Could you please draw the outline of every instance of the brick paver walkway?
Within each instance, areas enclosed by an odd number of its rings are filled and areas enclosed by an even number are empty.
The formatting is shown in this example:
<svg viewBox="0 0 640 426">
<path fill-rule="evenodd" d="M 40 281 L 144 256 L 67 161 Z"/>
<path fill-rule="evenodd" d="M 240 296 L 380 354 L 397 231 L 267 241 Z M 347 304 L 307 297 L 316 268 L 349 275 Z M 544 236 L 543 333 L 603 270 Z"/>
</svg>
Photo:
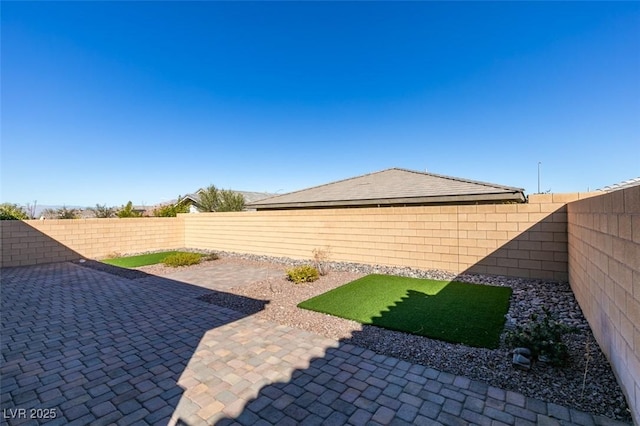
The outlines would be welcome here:
<svg viewBox="0 0 640 426">
<path fill-rule="evenodd" d="M 243 265 L 240 271 L 237 264 L 220 264 L 216 262 L 206 262 L 205 267 L 196 269 L 188 268 L 166 275 L 169 279 L 220 291 L 226 291 L 231 288 L 249 285 L 255 282 L 271 278 L 283 276 L 285 268 L 267 268 L 248 265 Z"/>
<path fill-rule="evenodd" d="M 478 382 L 380 355 L 358 347 L 198 301 L 196 297 L 210 290 L 155 276 L 131 280 L 69 263 L 2 269 L 1 400 L 2 424 L 96 425 L 165 424 L 191 425 L 218 424 L 330 424 L 403 424 L 448 425 L 619 424 L 614 421 L 526 397 Z"/>
</svg>

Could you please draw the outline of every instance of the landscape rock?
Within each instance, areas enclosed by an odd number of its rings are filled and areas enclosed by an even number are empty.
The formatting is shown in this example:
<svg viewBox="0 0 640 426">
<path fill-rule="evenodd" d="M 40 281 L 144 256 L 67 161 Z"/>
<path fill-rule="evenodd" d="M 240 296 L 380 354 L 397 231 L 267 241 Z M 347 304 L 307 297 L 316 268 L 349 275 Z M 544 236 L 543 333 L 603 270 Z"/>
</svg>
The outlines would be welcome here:
<svg viewBox="0 0 640 426">
<path fill-rule="evenodd" d="M 514 366 L 514 367 L 525 370 L 529 370 L 531 367 L 531 362 L 530 358 L 527 357 L 520 353 L 514 353 L 512 362 Z"/>
<path fill-rule="evenodd" d="M 531 351 L 529 350 L 531 349 L 519 347 L 521 348 L 516 348 L 513 350 L 513 354 L 515 354 L 520 355 L 529 359 L 531 358 Z"/>
</svg>

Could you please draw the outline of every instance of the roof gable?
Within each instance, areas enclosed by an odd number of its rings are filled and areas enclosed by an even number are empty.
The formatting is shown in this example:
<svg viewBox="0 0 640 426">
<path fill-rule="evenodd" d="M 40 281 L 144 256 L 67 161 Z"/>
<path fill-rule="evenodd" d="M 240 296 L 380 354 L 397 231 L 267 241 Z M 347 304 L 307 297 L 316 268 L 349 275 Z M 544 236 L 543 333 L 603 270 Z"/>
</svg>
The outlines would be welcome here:
<svg viewBox="0 0 640 426">
<path fill-rule="evenodd" d="M 257 208 L 290 208 L 383 205 L 403 204 L 421 204 L 463 201 L 492 201 L 507 200 L 524 201 L 523 189 L 441 175 L 398 168 L 393 168 L 385 170 L 272 197 L 249 204 Z"/>
<path fill-rule="evenodd" d="M 246 203 L 256 202 L 270 197 L 275 194 L 269 193 L 246 191 L 231 190 L 232 192 L 243 195 L 245 199 Z M 200 187 L 196 192 L 188 194 L 184 196 L 179 200 L 175 200 L 174 202 L 185 202 L 183 201 L 197 202 L 199 198 L 199 193 L 205 189 Z"/>
</svg>

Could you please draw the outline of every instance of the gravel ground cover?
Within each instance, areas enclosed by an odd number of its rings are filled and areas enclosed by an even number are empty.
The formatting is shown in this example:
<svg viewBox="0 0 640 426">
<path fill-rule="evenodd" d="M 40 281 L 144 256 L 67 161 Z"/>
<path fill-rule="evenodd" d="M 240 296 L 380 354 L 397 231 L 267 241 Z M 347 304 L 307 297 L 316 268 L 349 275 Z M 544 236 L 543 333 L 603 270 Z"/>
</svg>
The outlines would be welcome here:
<svg viewBox="0 0 640 426">
<path fill-rule="evenodd" d="M 328 264 L 330 272 L 313 283 L 295 284 L 285 279 L 285 270 L 292 266 L 309 263 L 292 259 L 219 252 L 221 258 L 214 262 L 235 263 L 240 267 L 247 264 L 283 270 L 282 277 L 268 279 L 230 290 L 235 294 L 270 301 L 265 309 L 256 314 L 263 318 L 367 348 L 379 353 L 395 357 L 450 373 L 476 379 L 504 389 L 516 391 L 528 396 L 627 422 L 632 422 L 625 399 L 606 358 L 599 348 L 568 284 L 538 280 L 476 275 L 458 275 L 436 270 L 422 270 L 332 262 Z M 540 313 L 545 306 L 561 321 L 578 329 L 578 333 L 566 336 L 570 357 L 569 366 L 557 368 L 541 363 L 535 364 L 529 372 L 512 368 L 510 351 L 503 342 L 498 349 L 491 350 L 454 344 L 372 326 L 364 326 L 356 322 L 298 308 L 298 303 L 371 273 L 387 274 L 423 278 L 452 280 L 511 287 L 513 292 L 507 318 L 507 327 L 526 322 L 531 313 Z M 255 308 L 248 299 L 241 301 L 221 293 L 211 293 L 201 297 L 202 300 L 242 312 L 255 313 Z M 167 275 L 176 270 L 162 265 L 153 265 L 138 269 L 150 274 Z M 204 263 L 189 268 L 207 267 Z"/>
</svg>

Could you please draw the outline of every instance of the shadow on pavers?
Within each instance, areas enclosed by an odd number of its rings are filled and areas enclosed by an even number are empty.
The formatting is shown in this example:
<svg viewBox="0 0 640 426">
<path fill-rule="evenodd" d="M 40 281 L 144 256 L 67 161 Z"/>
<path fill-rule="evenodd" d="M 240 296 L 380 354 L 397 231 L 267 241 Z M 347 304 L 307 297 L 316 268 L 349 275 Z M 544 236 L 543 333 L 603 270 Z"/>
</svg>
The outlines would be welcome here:
<svg viewBox="0 0 640 426">
<path fill-rule="evenodd" d="M 307 368 L 293 369 L 290 379 L 263 385 L 256 397 L 247 401 L 238 414 L 216 419 L 215 426 L 236 424 L 251 425 L 259 423 L 279 424 L 321 424 L 325 425 L 366 424 L 428 425 L 435 424 L 459 425 L 470 424 L 490 424 L 497 422 L 504 424 L 561 424 L 553 418 L 556 414 L 548 403 L 536 400 L 536 407 L 530 409 L 528 405 L 533 398 L 521 397 L 520 402 L 506 409 L 507 402 L 502 403 L 502 408 L 492 405 L 488 384 L 447 373 L 380 354 L 358 346 L 359 339 L 367 340 L 379 334 L 371 331 L 377 327 L 364 325 L 361 331 L 354 331 L 349 338 L 339 339 L 337 347 L 326 347 L 324 356 L 310 358 Z M 567 411 L 563 414 L 572 418 L 561 419 L 563 424 L 599 424 L 624 425 L 628 423 L 586 413 L 555 406 Z M 425 296 L 414 291 L 379 314 L 377 323 L 385 323 L 385 318 L 403 314 L 415 307 L 415 300 Z"/>
<path fill-rule="evenodd" d="M 178 384 L 204 333 L 251 315 L 199 301 L 197 297 L 218 292 L 136 271 L 90 261 L 82 263 L 68 262 L 2 269 L 1 313 L 2 339 L 0 344 L 2 363 L 0 367 L 2 424 L 131 424 L 139 421 L 149 424 L 166 424 L 174 412 L 185 388 Z M 249 301 L 255 312 L 261 311 L 268 302 L 224 293 L 225 298 L 242 298 L 243 303 Z"/>
</svg>

